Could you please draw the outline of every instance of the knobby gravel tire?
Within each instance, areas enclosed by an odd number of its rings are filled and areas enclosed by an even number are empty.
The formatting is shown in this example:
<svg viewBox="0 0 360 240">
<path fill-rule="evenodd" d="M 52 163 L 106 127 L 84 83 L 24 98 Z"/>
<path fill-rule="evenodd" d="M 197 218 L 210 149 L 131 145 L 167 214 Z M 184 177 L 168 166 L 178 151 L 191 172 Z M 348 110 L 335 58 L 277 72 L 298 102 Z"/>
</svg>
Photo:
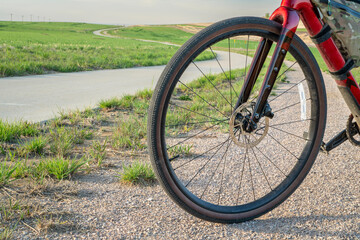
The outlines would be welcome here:
<svg viewBox="0 0 360 240">
<path fill-rule="evenodd" d="M 217 150 L 223 153 L 202 151 L 203 156 L 195 152 L 191 158 L 180 150 L 186 148 L 196 151 L 211 144 L 226 138 L 229 132 L 218 126 L 209 131 L 206 124 L 201 128 L 199 119 L 197 125 L 202 131 L 196 131 L 195 124 L 189 125 L 192 119 L 201 115 L 215 117 L 218 105 L 209 98 L 205 101 L 207 91 L 197 88 L 188 87 L 192 84 L 179 80 L 190 69 L 190 64 L 200 68 L 194 59 L 202 53 L 217 55 L 215 49 L 229 49 L 229 71 L 225 71 L 218 60 L 223 76 L 230 75 L 228 95 L 219 97 L 226 100 L 231 98 L 230 108 L 234 97 L 240 90 L 235 89 L 237 76 L 232 81 L 231 57 L 230 50 L 246 51 L 247 64 L 251 63 L 250 50 L 253 39 L 264 37 L 276 42 L 281 31 L 281 25 L 266 19 L 251 17 L 239 17 L 221 21 L 206 28 L 195 35 L 178 50 L 164 70 L 156 86 L 150 105 L 148 119 L 148 146 L 153 168 L 160 183 L 167 193 L 180 207 L 197 217 L 213 222 L 232 223 L 245 221 L 261 216 L 276 207 L 289 197 L 301 183 L 310 170 L 317 156 L 323 137 L 326 120 L 326 95 L 322 75 L 314 56 L 300 38 L 295 36 L 288 54 L 292 55 L 305 77 L 302 81 L 293 83 L 284 81 L 283 86 L 292 86 L 282 93 L 276 92 L 271 96 L 274 100 L 292 92 L 304 84 L 308 95 L 306 101 L 308 118 L 297 121 L 291 119 L 293 110 L 300 111 L 295 103 L 284 109 L 290 96 L 278 104 L 278 112 L 275 111 L 274 121 L 282 116 L 279 112 L 285 109 L 288 113 L 282 118 L 286 121 L 281 130 L 289 134 L 278 132 L 275 125 L 279 128 L 282 122 L 269 125 L 273 131 L 258 133 L 266 135 L 261 144 L 243 149 L 227 138 Z M 168 134 L 170 117 L 173 118 L 173 111 L 191 119 L 178 125 L 171 125 L 175 130 Z M 195 112 L 190 99 L 204 100 L 201 104 L 209 106 L 202 108 L 201 112 Z M 291 131 L 302 127 L 305 128 L 296 139 L 291 140 Z M 176 170 L 182 160 L 185 164 L 189 162 L 184 171 Z M 191 134 L 200 136 L 191 138 L 188 145 L 182 145 Z M 238 136 L 249 143 L 252 136 Z M 219 87 L 220 91 L 214 86 L 214 92 L 226 92 Z M 240 41 L 240 48 L 230 49 Z M 175 148 L 181 152 L 173 158 Z M 298 97 L 298 93 L 294 92 L 294 102 Z M 297 138 L 304 138 L 302 142 L 297 143 Z M 228 82 L 224 81 L 221 86 L 226 87 Z M 203 75 L 211 83 L 209 75 Z M 227 121 L 232 116 L 225 114 Z M 178 99 L 184 99 L 189 101 L 184 103 Z M 175 141 L 174 147 L 169 146 Z M 292 124 L 299 125 L 292 128 Z M 286 124 L 291 125 L 285 129 Z"/>
</svg>

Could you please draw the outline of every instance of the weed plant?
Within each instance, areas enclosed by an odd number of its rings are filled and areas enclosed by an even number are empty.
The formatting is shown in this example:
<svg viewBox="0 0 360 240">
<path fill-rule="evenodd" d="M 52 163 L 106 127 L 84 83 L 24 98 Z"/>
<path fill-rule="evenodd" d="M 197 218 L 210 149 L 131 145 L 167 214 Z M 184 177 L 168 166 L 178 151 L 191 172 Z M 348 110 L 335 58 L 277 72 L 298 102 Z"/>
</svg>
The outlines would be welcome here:
<svg viewBox="0 0 360 240">
<path fill-rule="evenodd" d="M 99 107 L 105 109 L 115 109 L 132 110 L 136 113 L 144 115 L 149 106 L 149 102 L 153 93 L 153 90 L 148 89 L 144 89 L 144 90 L 139 91 L 134 95 L 125 95 L 121 98 L 115 97 L 107 100 L 103 100 L 99 102 Z"/>
<path fill-rule="evenodd" d="M 15 162 L 16 160 L 16 151 L 13 151 L 9 150 L 5 152 L 5 162 Z"/>
<path fill-rule="evenodd" d="M 15 229 L 11 229 L 7 227 L 3 227 L 5 228 L 0 228 L 0 240 L 11 240 L 13 236 L 13 230 Z"/>
<path fill-rule="evenodd" d="M 140 118 L 131 114 L 127 119 L 123 119 L 119 120 L 118 124 L 113 134 L 112 143 L 113 148 L 122 148 L 136 150 L 140 150 L 146 147 L 144 143 L 146 135 L 146 118 Z"/>
<path fill-rule="evenodd" d="M 135 162 L 128 166 L 123 166 L 123 172 L 118 175 L 117 177 L 121 179 L 122 182 L 127 183 L 135 184 L 147 182 L 152 182 L 156 180 L 155 175 L 150 165 L 139 161 L 135 161 Z"/>
<path fill-rule="evenodd" d="M 29 123 L 25 121 L 21 121 L 12 123 L 10 123 L 6 121 L 0 120 L 0 142 L 14 142 L 24 135 L 24 137 L 31 136 L 35 136 L 39 134 L 39 127 L 38 125 Z"/>
<path fill-rule="evenodd" d="M 55 217 L 52 215 L 48 216 L 42 216 L 39 218 L 37 220 L 35 228 L 37 230 L 38 234 L 45 234 L 49 231 L 57 229 L 59 231 L 63 231 L 68 230 L 71 225 L 72 225 L 70 221 L 62 220 L 62 217 Z"/>
<path fill-rule="evenodd" d="M 70 154 L 74 144 L 74 135 L 70 133 L 72 131 L 64 127 L 58 127 L 58 128 L 50 130 L 50 150 L 52 154 L 57 156 L 60 157 L 65 157 L 69 155 Z"/>
<path fill-rule="evenodd" d="M 30 215 L 30 207 L 22 204 L 22 202 L 18 200 L 14 200 L 11 198 L 9 198 L 9 201 L 5 203 L 2 203 L 0 207 L 0 215 L 3 221 L 8 221 L 15 218 L 19 220 L 22 220 L 26 218 L 24 217 L 29 217 Z"/>
<path fill-rule="evenodd" d="M 96 162 L 98 167 L 100 167 L 103 161 L 106 157 L 107 151 L 106 153 L 106 148 L 108 140 L 106 139 L 105 141 L 101 142 L 96 140 L 92 142 L 92 147 L 91 145 L 90 151 L 89 153 L 93 160 L 94 159 Z"/>
<path fill-rule="evenodd" d="M 168 149 L 168 153 L 170 158 L 173 158 L 177 156 L 188 156 L 192 155 L 191 152 L 192 148 L 193 150 L 193 145 L 189 145 L 183 144 L 185 145 L 178 145 Z"/>
<path fill-rule="evenodd" d="M 140 150 L 145 148 L 146 126 L 146 115 L 149 104 L 153 91 L 149 89 L 145 89 L 138 92 L 134 95 L 126 95 L 120 98 L 113 98 L 108 100 L 104 100 L 99 103 L 99 106 L 104 109 L 120 109 L 129 111 L 126 117 L 120 119 L 115 129 L 111 142 L 114 148 L 123 148 L 127 149 Z"/>
<path fill-rule="evenodd" d="M 44 152 L 44 150 L 48 142 L 48 138 L 42 135 L 40 135 L 24 143 L 17 148 L 17 154 L 22 157 L 29 155 L 27 154 L 31 154 L 42 155 Z"/>
<path fill-rule="evenodd" d="M 73 142 L 76 144 L 80 144 L 84 143 L 85 140 L 89 140 L 93 138 L 93 132 L 91 130 L 84 128 L 85 129 L 78 128 L 74 128 L 70 131 L 73 137 Z"/>
<path fill-rule="evenodd" d="M 27 177 L 29 177 L 32 172 L 32 170 L 28 167 L 26 158 L 25 160 L 21 160 L 17 163 L 15 171 L 12 173 L 12 177 L 16 179 L 23 179 Z"/>
<path fill-rule="evenodd" d="M 44 158 L 37 162 L 32 162 L 34 163 L 28 165 L 26 161 L 23 161 L 19 163 L 16 169 L 12 172 L 12 176 L 17 179 L 25 178 L 29 177 L 38 181 L 43 182 L 44 179 L 48 177 L 53 178 L 59 180 L 67 179 L 71 177 L 75 173 L 80 170 L 81 167 L 89 161 L 84 158 L 79 159 L 67 159 L 59 157 L 53 158 Z"/>
<path fill-rule="evenodd" d="M 1 188 L 8 184 L 11 180 L 13 172 L 17 169 L 17 165 L 15 163 L 15 166 L 10 164 L 8 164 L 5 162 L 1 162 L 0 165 L 0 188 Z"/>
<path fill-rule="evenodd" d="M 40 169 L 44 169 L 45 170 L 47 175 L 56 179 L 61 180 L 70 178 L 75 172 L 79 171 L 80 167 L 81 167 L 89 161 L 84 159 L 76 160 L 72 160 L 61 158 L 52 158 L 54 159 L 44 160 L 39 163 Z"/>
</svg>

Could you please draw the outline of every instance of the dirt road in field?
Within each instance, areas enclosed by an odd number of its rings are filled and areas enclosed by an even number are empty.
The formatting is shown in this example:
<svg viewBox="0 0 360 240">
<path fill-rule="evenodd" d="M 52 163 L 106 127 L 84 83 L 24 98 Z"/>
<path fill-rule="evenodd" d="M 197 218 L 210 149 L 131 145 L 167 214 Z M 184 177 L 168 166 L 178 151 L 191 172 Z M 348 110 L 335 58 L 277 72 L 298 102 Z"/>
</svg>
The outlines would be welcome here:
<svg viewBox="0 0 360 240">
<path fill-rule="evenodd" d="M 36 122 L 50 119 L 57 115 L 60 110 L 70 110 L 83 109 L 86 107 L 95 107 L 100 100 L 106 99 L 117 96 L 119 97 L 125 94 L 132 94 L 145 88 L 154 88 L 159 77 L 165 66 L 155 66 L 151 67 L 141 67 L 126 69 L 107 70 L 71 73 L 61 73 L 46 75 L 0 78 L 0 118 L 12 121 L 22 119 Z M 222 72 L 215 60 L 199 62 L 199 67 L 210 70 L 214 74 Z M 241 55 L 233 53 L 231 56 L 234 65 L 245 66 L 245 57 Z M 228 53 L 222 52 L 217 52 L 217 56 L 220 63 L 228 59 Z M 202 74 L 194 67 L 192 77 L 198 77 Z M 108 37 L 102 30 L 94 33 L 98 35 Z M 159 42 L 166 45 L 172 44 Z"/>
</svg>

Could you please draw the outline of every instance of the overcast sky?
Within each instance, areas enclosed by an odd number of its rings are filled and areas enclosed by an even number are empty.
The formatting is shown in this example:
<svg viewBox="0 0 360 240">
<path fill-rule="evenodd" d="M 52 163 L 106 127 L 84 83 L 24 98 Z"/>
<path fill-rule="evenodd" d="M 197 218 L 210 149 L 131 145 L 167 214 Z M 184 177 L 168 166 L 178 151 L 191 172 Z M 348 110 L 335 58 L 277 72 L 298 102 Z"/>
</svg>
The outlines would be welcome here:
<svg viewBox="0 0 360 240">
<path fill-rule="evenodd" d="M 31 17 L 33 21 L 50 21 L 63 21 L 114 24 L 156 24 L 179 23 L 212 22 L 231 17 L 238 16 L 252 15 L 257 16 L 264 16 L 266 12 L 271 12 L 279 6 L 281 1 L 267 0 L 0 0 L 0 20 L 10 20 L 12 14 L 13 21 L 30 21 Z"/>
</svg>

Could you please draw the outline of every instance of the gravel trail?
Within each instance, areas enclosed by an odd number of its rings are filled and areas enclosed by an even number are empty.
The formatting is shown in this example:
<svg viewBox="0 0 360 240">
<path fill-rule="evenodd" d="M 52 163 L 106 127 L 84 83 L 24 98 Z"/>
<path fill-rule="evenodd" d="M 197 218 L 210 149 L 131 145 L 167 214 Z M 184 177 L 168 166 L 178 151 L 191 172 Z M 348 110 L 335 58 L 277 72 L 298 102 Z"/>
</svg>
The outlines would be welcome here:
<svg viewBox="0 0 360 240">
<path fill-rule="evenodd" d="M 38 200 L 48 207 L 48 212 L 61 212 L 57 216 L 67 220 L 63 228 L 59 227 L 38 235 L 25 225 L 19 226 L 14 235 L 16 239 L 360 239 L 360 189 L 359 178 L 360 148 L 355 148 L 347 141 L 328 155 L 320 153 L 310 173 L 299 188 L 291 197 L 278 207 L 269 213 L 255 220 L 239 224 L 218 224 L 200 220 L 185 212 L 170 200 L 158 184 L 146 186 L 129 186 L 121 184 L 116 176 L 122 165 L 128 161 L 127 157 L 113 157 L 106 162 L 113 168 L 102 169 L 87 175 L 79 176 L 71 181 L 65 181 L 60 183 L 72 190 L 68 192 L 63 192 L 67 197 L 54 200 L 44 196 Z M 327 85 L 328 107 L 328 116 L 327 127 L 324 140 L 328 140 L 335 134 L 344 128 L 349 112 L 344 102 L 341 98 L 335 83 L 328 74 L 323 74 Z"/>
</svg>

